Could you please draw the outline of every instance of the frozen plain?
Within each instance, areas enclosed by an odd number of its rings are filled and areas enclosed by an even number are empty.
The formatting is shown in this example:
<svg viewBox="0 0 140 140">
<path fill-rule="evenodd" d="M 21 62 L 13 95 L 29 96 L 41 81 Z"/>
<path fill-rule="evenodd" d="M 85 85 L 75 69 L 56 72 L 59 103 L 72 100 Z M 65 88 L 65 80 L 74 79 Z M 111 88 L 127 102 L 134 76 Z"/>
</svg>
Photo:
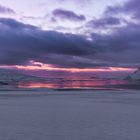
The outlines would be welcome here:
<svg viewBox="0 0 140 140">
<path fill-rule="evenodd" d="M 140 140 L 140 90 L 117 90 L 119 91 L 111 90 L 86 90 L 80 91 L 76 90 L 74 91 L 0 91 L 0 140 Z"/>
</svg>

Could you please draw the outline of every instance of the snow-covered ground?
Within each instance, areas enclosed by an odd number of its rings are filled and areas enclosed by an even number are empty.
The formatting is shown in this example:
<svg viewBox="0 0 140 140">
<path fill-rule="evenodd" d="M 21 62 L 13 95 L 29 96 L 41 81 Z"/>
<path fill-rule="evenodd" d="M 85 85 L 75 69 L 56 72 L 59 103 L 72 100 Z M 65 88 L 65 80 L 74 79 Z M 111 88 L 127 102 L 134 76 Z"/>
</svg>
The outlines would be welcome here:
<svg viewBox="0 0 140 140">
<path fill-rule="evenodd" d="M 0 94 L 0 140 L 140 140 L 140 91 L 136 90 L 125 90 L 115 91 L 111 90 L 105 91 L 104 90 L 100 91 L 92 90 L 94 91 L 53 91 L 50 90 L 46 91 L 1 91 Z"/>
</svg>

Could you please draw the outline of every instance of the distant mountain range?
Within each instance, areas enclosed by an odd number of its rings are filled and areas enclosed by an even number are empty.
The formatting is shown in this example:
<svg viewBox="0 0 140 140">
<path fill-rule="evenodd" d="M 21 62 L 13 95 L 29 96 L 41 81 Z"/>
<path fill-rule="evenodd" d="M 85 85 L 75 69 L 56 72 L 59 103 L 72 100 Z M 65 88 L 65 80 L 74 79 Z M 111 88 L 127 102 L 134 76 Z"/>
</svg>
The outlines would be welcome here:
<svg viewBox="0 0 140 140">
<path fill-rule="evenodd" d="M 4 84 L 6 82 L 20 82 L 18 81 L 22 82 L 23 80 L 23 82 L 28 81 L 35 81 L 44 80 L 48 80 L 43 78 L 42 78 L 29 75 L 23 74 L 15 70 L 5 69 L 0 69 L 0 83 L 2 84 L 3 83 Z"/>
<path fill-rule="evenodd" d="M 133 80 L 140 81 L 140 68 L 133 73 L 129 75 L 124 79 L 128 80 Z"/>
</svg>

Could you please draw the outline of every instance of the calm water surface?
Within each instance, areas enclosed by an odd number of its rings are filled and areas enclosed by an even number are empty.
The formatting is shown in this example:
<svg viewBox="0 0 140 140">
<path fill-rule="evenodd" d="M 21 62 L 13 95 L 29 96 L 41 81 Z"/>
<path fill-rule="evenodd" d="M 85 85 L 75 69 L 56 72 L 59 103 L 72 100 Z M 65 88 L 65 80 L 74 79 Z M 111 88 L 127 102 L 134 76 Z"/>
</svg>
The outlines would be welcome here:
<svg viewBox="0 0 140 140">
<path fill-rule="evenodd" d="M 57 80 L 42 82 L 19 82 L 18 84 L 18 88 L 45 88 L 58 89 L 58 88 L 62 89 L 69 88 L 74 89 L 72 88 L 77 89 L 88 88 L 103 88 L 107 86 L 120 85 L 128 84 L 128 82 L 127 81 L 119 80 L 103 80 L 99 79 L 93 80 L 93 79 L 77 80 L 68 80 L 62 79 L 64 80 Z"/>
</svg>

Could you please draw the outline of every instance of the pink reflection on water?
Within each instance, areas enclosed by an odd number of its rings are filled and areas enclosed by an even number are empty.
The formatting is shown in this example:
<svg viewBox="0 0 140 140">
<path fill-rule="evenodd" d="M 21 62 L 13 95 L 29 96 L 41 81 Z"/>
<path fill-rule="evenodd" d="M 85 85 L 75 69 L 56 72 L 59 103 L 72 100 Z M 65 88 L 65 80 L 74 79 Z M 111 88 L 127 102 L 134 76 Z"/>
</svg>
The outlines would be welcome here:
<svg viewBox="0 0 140 140">
<path fill-rule="evenodd" d="M 125 81 L 111 80 L 102 80 L 98 79 L 100 80 L 96 79 L 98 80 L 58 80 L 43 82 L 20 82 L 18 85 L 19 88 L 49 88 L 53 89 L 60 88 L 80 88 L 78 89 L 83 88 L 95 88 L 102 87 L 110 85 L 117 85 L 126 84 L 126 82 Z"/>
</svg>

